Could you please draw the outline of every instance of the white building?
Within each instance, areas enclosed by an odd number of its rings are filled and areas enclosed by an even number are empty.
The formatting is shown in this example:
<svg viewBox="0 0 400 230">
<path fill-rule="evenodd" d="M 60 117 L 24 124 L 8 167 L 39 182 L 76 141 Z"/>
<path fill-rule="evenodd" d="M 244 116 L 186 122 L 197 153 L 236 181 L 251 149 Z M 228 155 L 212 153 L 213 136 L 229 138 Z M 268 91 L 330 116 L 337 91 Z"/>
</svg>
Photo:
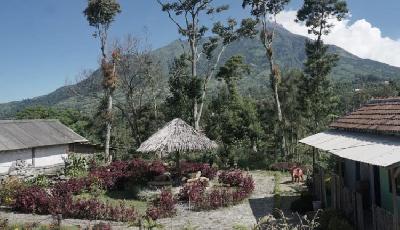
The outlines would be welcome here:
<svg viewBox="0 0 400 230">
<path fill-rule="evenodd" d="M 0 122 L 0 175 L 7 175 L 17 167 L 22 165 L 27 167 L 38 168 L 49 168 L 57 166 L 64 165 L 64 160 L 68 155 L 74 144 L 84 143 L 88 142 L 85 138 L 77 134 L 69 128 L 62 124 L 57 120 L 4 120 Z"/>
</svg>

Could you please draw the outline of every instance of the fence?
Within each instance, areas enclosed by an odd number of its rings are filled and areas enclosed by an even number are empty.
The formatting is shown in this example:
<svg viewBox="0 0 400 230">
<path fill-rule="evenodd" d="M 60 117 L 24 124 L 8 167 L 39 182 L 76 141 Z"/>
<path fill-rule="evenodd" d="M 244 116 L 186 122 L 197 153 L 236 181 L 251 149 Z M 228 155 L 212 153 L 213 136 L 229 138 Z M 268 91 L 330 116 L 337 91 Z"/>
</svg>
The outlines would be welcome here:
<svg viewBox="0 0 400 230">
<path fill-rule="evenodd" d="M 374 230 L 393 230 L 393 214 L 384 209 L 381 208 L 377 206 L 373 206 L 373 213 L 375 222 L 373 225 Z"/>
<path fill-rule="evenodd" d="M 363 203 L 361 194 L 353 191 L 345 187 L 340 177 L 334 174 L 330 174 L 330 195 L 331 199 L 330 201 L 330 205 L 328 205 L 327 194 L 327 188 L 325 180 L 326 179 L 325 174 L 323 169 L 319 167 L 317 171 L 314 175 L 314 194 L 317 199 L 319 199 L 324 207 L 330 207 L 337 210 L 341 210 L 345 215 L 354 225 L 356 229 L 363 230 L 365 229 Z"/>
<path fill-rule="evenodd" d="M 344 214 L 354 225 L 359 230 L 367 229 L 378 230 L 394 230 L 400 229 L 400 225 L 395 229 L 394 224 L 393 214 L 387 210 L 374 205 L 373 204 L 369 211 L 364 209 L 363 204 L 362 194 L 351 190 L 345 186 L 341 177 L 335 174 L 330 174 L 327 178 L 322 167 L 318 167 L 314 176 L 314 181 L 313 192 L 316 198 L 321 201 L 323 207 L 329 207 L 337 210 L 341 210 Z M 330 177 L 330 190 L 328 192 L 326 179 Z M 328 202 L 327 195 L 330 195 L 330 205 Z"/>
</svg>

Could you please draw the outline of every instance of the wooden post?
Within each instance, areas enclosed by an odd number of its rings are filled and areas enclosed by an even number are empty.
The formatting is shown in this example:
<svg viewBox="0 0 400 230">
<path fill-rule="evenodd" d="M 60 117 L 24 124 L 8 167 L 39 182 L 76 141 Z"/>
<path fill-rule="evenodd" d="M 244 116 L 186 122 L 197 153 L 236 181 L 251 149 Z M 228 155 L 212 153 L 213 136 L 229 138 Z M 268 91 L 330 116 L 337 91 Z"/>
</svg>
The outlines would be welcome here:
<svg viewBox="0 0 400 230">
<path fill-rule="evenodd" d="M 356 223 L 358 222 L 357 219 L 357 209 L 356 196 L 356 192 L 354 192 L 351 190 L 349 190 L 349 193 L 352 207 L 350 207 L 349 211 L 352 211 L 353 216 L 353 220 L 355 224 Z M 357 224 L 356 225 L 357 227 Z"/>
<path fill-rule="evenodd" d="M 335 199 L 337 199 L 336 194 L 337 196 L 336 187 L 336 176 L 334 175 L 332 175 L 331 180 L 331 207 L 336 210 L 337 208 L 336 204 L 337 200 Z"/>
<path fill-rule="evenodd" d="M 57 217 L 57 225 L 60 229 L 61 228 L 62 222 L 62 214 L 58 214 Z"/>
<path fill-rule="evenodd" d="M 315 175 L 316 175 L 315 173 L 316 169 L 315 164 L 316 164 L 315 159 L 316 149 L 317 148 L 313 147 L 312 165 L 313 171 L 312 175 L 313 181 L 313 194 L 315 197 L 316 193 L 316 185 L 315 187 L 316 182 Z"/>
<path fill-rule="evenodd" d="M 362 230 L 364 230 L 364 220 L 363 207 L 363 203 L 361 194 L 357 193 L 355 193 L 356 195 L 356 204 L 357 222 L 357 229 Z"/>
<path fill-rule="evenodd" d="M 32 148 L 32 166 L 35 167 L 35 163 L 36 159 L 35 161 L 36 157 L 36 149 L 34 148 Z"/>
<path fill-rule="evenodd" d="M 376 219 L 375 208 L 376 204 L 375 189 L 375 185 L 374 170 L 373 165 L 369 165 L 369 169 L 370 187 L 371 205 L 372 219 L 372 224 L 373 230 L 377 230 Z"/>
<path fill-rule="evenodd" d="M 324 171 L 321 166 L 320 170 L 321 180 L 321 201 L 323 205 L 323 207 L 327 207 L 327 200 L 326 193 L 325 178 Z"/>
<path fill-rule="evenodd" d="M 398 212 L 397 201 L 397 197 L 396 180 L 395 182 L 396 177 L 396 173 L 394 169 L 393 168 L 391 169 L 390 170 L 392 190 L 392 196 L 393 214 L 393 228 L 394 230 L 398 230 Z"/>
<path fill-rule="evenodd" d="M 178 150 L 176 153 L 176 163 L 177 171 L 179 179 L 180 180 L 181 180 L 181 175 L 180 160 L 180 153 Z M 180 181 L 178 182 L 180 183 Z"/>
</svg>

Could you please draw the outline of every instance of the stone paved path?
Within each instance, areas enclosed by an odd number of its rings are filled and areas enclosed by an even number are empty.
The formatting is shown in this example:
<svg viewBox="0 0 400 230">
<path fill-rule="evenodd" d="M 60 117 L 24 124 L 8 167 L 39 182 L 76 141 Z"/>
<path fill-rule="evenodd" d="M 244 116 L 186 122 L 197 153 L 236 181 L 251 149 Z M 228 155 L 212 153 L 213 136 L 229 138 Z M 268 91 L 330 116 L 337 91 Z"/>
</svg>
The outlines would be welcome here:
<svg viewBox="0 0 400 230">
<path fill-rule="evenodd" d="M 208 229 L 213 229 L 220 230 L 227 229 L 232 230 L 233 227 L 238 225 L 242 226 L 251 227 L 255 225 L 258 219 L 270 213 L 271 213 L 273 205 L 273 195 L 272 195 L 274 184 L 273 176 L 268 175 L 263 171 L 252 171 L 251 173 L 256 185 L 255 190 L 249 199 L 240 204 L 234 206 L 211 211 L 194 212 L 187 210 L 187 206 L 179 206 L 177 216 L 172 218 L 164 219 L 160 221 L 165 227 L 165 229 L 178 230 L 188 226 L 195 227 L 199 230 Z"/>
</svg>

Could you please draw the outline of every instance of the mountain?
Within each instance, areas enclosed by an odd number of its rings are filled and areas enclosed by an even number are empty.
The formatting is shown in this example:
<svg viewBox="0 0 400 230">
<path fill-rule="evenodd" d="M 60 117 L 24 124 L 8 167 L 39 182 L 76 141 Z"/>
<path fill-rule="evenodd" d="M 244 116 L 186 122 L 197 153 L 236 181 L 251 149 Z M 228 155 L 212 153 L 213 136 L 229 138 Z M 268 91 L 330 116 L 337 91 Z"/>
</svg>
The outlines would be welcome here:
<svg viewBox="0 0 400 230">
<path fill-rule="evenodd" d="M 27 107 L 41 105 L 45 106 L 70 107 L 86 111 L 91 108 L 97 103 L 94 99 L 101 91 L 101 74 L 98 69 L 87 79 L 74 85 L 62 87 L 47 95 L 21 101 L 0 104 L 0 118 L 10 118 L 17 112 Z M 330 51 L 339 55 L 340 60 L 337 66 L 333 70 L 331 77 L 335 81 L 342 81 L 351 82 L 357 76 L 375 76 L 383 80 L 396 79 L 400 79 L 400 68 L 367 59 L 362 59 L 336 46 L 330 46 Z M 265 52 L 260 42 L 250 39 L 243 39 L 232 44 L 227 48 L 221 59 L 221 63 L 224 63 L 227 59 L 233 55 L 243 55 L 248 63 L 253 67 L 251 75 L 241 81 L 240 86 L 242 91 L 250 92 L 254 90 L 263 90 L 268 87 L 269 81 L 265 76 L 268 62 L 265 56 Z M 305 43 L 307 38 L 297 35 L 291 33 L 282 27 L 278 27 L 276 31 L 276 38 L 274 42 L 274 48 L 277 60 L 283 71 L 294 68 L 301 69 L 306 57 L 304 49 Z M 175 41 L 166 46 L 153 51 L 154 56 L 159 58 L 165 72 L 167 74 L 169 64 L 173 58 L 182 53 L 183 50 L 181 41 Z M 211 91 L 216 83 L 212 82 Z"/>
</svg>

